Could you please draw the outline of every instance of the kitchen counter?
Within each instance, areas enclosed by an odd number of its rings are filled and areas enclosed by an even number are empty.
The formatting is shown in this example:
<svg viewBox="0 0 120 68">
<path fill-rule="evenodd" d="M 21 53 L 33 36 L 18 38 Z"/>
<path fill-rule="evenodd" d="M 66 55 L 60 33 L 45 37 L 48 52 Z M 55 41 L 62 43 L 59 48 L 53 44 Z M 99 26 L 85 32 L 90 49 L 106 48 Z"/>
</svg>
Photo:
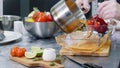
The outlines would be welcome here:
<svg viewBox="0 0 120 68">
<path fill-rule="evenodd" d="M 57 45 L 55 40 L 54 38 L 42 39 L 34 39 L 33 37 L 27 36 L 23 36 L 22 38 L 15 41 L 3 44 L 0 44 L 0 68 L 29 68 L 25 66 L 11 60 L 10 60 L 9 56 L 9 52 L 11 48 L 15 45 L 17 45 L 21 47 L 25 47 L 28 51 L 29 50 L 31 46 L 39 46 L 43 48 L 49 48 L 47 47 L 55 48 L 57 52 L 58 53 L 60 49 L 60 46 Z M 118 68 L 118 66 L 120 59 L 120 40 L 113 40 L 111 47 L 111 49 L 110 56 L 108 57 L 83 57 L 83 56 L 79 59 L 86 59 L 86 63 L 88 61 L 93 61 L 93 63 L 95 63 L 99 64 L 100 61 L 100 65 L 104 67 L 102 68 Z M 84 68 L 82 67 L 78 64 L 72 61 L 67 58 L 64 58 L 64 61 L 62 61 L 62 65 L 63 64 L 65 68 Z"/>
</svg>

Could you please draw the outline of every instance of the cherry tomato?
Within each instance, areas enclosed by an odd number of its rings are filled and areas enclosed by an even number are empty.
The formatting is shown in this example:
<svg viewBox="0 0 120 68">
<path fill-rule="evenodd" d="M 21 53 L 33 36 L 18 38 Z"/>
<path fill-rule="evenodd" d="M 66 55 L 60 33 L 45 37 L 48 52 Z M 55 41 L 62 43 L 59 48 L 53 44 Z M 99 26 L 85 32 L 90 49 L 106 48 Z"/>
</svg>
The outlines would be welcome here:
<svg viewBox="0 0 120 68">
<path fill-rule="evenodd" d="M 47 20 L 48 22 L 51 21 L 49 22 L 53 21 L 52 17 L 49 13 L 49 15 L 47 15 Z"/>
<path fill-rule="evenodd" d="M 100 22 L 95 22 L 94 25 L 94 29 L 97 30 L 99 29 L 101 25 Z"/>
<path fill-rule="evenodd" d="M 15 49 L 11 49 L 10 53 L 12 57 L 13 55 L 15 58 L 16 54 L 16 50 Z"/>
<path fill-rule="evenodd" d="M 25 54 L 26 50 L 25 48 L 21 48 L 24 54 Z"/>
<path fill-rule="evenodd" d="M 21 57 L 24 56 L 24 53 L 22 49 L 20 49 L 22 48 L 18 49 L 17 53 L 17 57 Z"/>
<path fill-rule="evenodd" d="M 20 47 L 16 46 L 12 48 L 10 52 L 11 56 L 15 56 L 13 57 L 17 56 L 17 52 L 19 48 Z"/>
<path fill-rule="evenodd" d="M 11 56 L 16 57 L 20 57 L 24 56 L 26 49 L 24 48 L 19 48 L 18 46 L 14 46 L 11 50 L 10 52 Z"/>
<path fill-rule="evenodd" d="M 92 19 L 91 19 L 87 21 L 88 25 L 94 25 L 94 23 Z"/>
<path fill-rule="evenodd" d="M 24 51 L 22 52 L 26 52 L 26 49 L 24 48 L 20 48 Z"/>
</svg>

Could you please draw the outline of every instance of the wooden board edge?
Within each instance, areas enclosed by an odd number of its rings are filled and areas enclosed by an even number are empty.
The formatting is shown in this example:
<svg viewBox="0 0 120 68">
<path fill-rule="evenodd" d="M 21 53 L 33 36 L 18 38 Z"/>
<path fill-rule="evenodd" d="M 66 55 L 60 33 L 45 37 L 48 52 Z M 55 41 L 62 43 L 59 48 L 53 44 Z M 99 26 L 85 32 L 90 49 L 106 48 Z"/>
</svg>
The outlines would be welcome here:
<svg viewBox="0 0 120 68">
<path fill-rule="evenodd" d="M 72 55 L 70 56 L 74 55 L 78 55 L 89 56 L 104 56 L 102 57 L 106 56 L 104 57 L 109 56 L 110 49 L 111 45 L 109 45 L 111 44 L 111 40 L 109 40 L 107 44 L 108 46 L 106 50 L 107 50 L 107 51 L 103 53 L 98 51 L 97 51 L 93 53 L 80 52 L 74 52 L 66 50 L 63 48 L 61 49 L 59 53 L 61 54 L 59 55 Z M 109 44 L 108 44 L 108 43 L 109 43 Z"/>
<path fill-rule="evenodd" d="M 48 65 L 52 62 L 40 61 L 35 61 L 34 63 L 28 62 L 26 62 L 21 59 L 25 58 L 23 57 L 18 58 L 20 57 L 14 57 L 10 56 L 10 59 L 14 61 L 19 63 L 28 67 L 34 67 L 41 66 L 45 68 L 64 68 L 64 66 L 58 63 L 54 62 L 55 64 L 55 66 L 52 66 Z"/>
</svg>

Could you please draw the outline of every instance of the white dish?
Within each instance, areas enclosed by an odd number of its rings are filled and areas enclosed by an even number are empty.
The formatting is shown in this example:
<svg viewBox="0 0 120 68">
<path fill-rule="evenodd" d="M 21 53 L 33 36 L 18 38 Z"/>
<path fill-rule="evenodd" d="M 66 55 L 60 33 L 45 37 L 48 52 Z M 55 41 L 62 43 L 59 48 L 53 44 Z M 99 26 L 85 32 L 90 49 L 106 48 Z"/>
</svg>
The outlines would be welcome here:
<svg viewBox="0 0 120 68">
<path fill-rule="evenodd" d="M 1 41 L 0 40 L 0 44 L 1 44 L 9 42 L 14 41 L 21 38 L 22 36 L 20 33 L 11 31 L 4 31 L 5 39 Z"/>
</svg>

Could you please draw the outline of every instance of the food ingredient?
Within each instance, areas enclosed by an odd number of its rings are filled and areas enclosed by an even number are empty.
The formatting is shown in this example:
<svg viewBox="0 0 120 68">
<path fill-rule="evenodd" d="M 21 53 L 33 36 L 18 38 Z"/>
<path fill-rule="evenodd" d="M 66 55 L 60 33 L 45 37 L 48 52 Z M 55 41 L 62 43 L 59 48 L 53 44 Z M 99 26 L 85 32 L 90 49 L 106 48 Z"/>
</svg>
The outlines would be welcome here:
<svg viewBox="0 0 120 68">
<path fill-rule="evenodd" d="M 55 64 L 56 63 L 52 62 L 51 61 L 50 66 L 55 66 Z"/>
<path fill-rule="evenodd" d="M 41 57 L 43 53 L 43 49 L 39 47 L 35 46 L 32 46 L 30 51 L 29 52 L 25 52 L 25 56 L 26 58 L 30 58 Z"/>
<path fill-rule="evenodd" d="M 38 61 L 43 59 L 40 57 L 36 57 L 31 59 L 34 61 Z"/>
<path fill-rule="evenodd" d="M 94 25 L 94 23 L 92 19 L 90 19 L 87 21 L 88 25 Z"/>
<path fill-rule="evenodd" d="M 90 19 L 87 21 L 89 27 L 98 32 L 99 33 L 105 33 L 107 29 L 108 24 L 101 18 L 97 17 L 99 16 L 97 15 L 95 16 L 94 16 Z"/>
<path fill-rule="evenodd" d="M 28 16 L 26 19 L 25 17 L 25 22 L 34 22 L 34 21 L 31 17 L 29 18 Z"/>
<path fill-rule="evenodd" d="M 49 12 L 37 12 L 33 14 L 32 19 L 36 22 L 52 22 L 53 21 L 52 17 Z"/>
<path fill-rule="evenodd" d="M 25 57 L 28 58 L 35 58 L 37 54 L 38 53 L 30 52 L 25 52 Z"/>
<path fill-rule="evenodd" d="M 53 22 L 53 19 L 50 13 L 50 12 L 43 11 L 45 12 L 40 11 L 37 7 L 34 7 L 32 12 L 29 13 L 25 20 L 27 22 L 37 22 L 42 23 L 49 22 Z"/>
<path fill-rule="evenodd" d="M 33 13 L 39 12 L 39 9 L 37 7 L 33 7 L 33 11 L 30 13 L 29 13 L 27 17 L 29 17 L 29 18 L 33 16 L 35 14 Z"/>
<path fill-rule="evenodd" d="M 44 61 L 55 61 L 56 58 L 56 54 L 55 49 L 51 48 L 47 48 L 45 49 L 44 49 L 42 57 Z"/>
<path fill-rule="evenodd" d="M 49 21 L 53 21 L 53 19 L 51 15 L 49 13 L 47 16 L 47 20 Z"/>
<path fill-rule="evenodd" d="M 43 53 L 43 49 L 41 47 L 33 46 L 31 48 L 31 52 L 33 52 L 37 54 L 36 57 L 41 57 Z"/>
<path fill-rule="evenodd" d="M 17 46 L 14 46 L 10 51 L 10 55 L 14 57 L 23 57 L 26 51 L 26 49 L 25 48 L 21 48 Z"/>
</svg>

